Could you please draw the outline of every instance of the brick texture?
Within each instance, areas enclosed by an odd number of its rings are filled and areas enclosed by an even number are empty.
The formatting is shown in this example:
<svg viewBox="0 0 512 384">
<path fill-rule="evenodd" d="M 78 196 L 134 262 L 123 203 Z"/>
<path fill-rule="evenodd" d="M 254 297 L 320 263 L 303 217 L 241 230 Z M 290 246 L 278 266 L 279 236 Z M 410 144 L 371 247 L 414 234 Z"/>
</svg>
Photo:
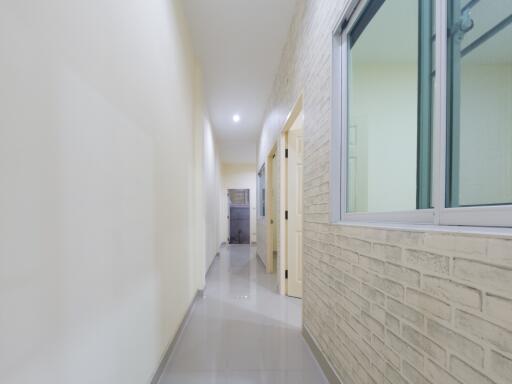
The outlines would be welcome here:
<svg viewBox="0 0 512 384">
<path fill-rule="evenodd" d="M 331 121 L 331 64 L 332 32 L 346 2 L 342 0 L 311 0 L 299 2 L 268 103 L 259 150 L 259 164 L 263 164 L 281 129 L 289 112 L 302 92 L 304 99 L 305 131 L 304 154 L 304 325 L 317 341 L 320 349 L 344 383 L 443 384 L 508 384 L 512 382 L 512 239 L 447 232 L 387 229 L 329 224 L 329 160 Z M 258 253 L 264 256 L 265 231 L 258 227 Z"/>
</svg>

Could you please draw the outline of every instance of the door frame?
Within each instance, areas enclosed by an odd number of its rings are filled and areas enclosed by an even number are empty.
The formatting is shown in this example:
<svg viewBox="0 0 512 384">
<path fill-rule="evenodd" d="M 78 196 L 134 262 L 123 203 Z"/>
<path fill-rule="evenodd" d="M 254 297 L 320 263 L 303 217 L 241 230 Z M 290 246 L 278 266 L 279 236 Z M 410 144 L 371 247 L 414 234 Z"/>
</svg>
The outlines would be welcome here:
<svg viewBox="0 0 512 384">
<path fill-rule="evenodd" d="M 287 147 L 287 138 L 288 132 L 304 109 L 303 92 L 301 92 L 289 113 L 282 128 L 278 138 L 277 149 L 278 147 L 280 169 L 279 176 L 280 183 L 279 198 L 280 214 L 279 229 L 279 264 L 278 269 L 279 279 L 279 292 L 283 295 L 287 295 L 287 284 L 285 276 L 285 272 L 287 267 L 288 257 L 287 242 L 288 238 L 287 225 L 285 218 L 285 213 L 287 206 L 287 165 L 285 157 L 285 151 Z"/>
<path fill-rule="evenodd" d="M 273 224 L 271 222 L 275 208 L 273 203 L 272 194 L 275 188 L 273 184 L 273 176 L 275 171 L 273 168 L 273 158 L 278 155 L 278 148 L 277 143 L 275 143 L 266 158 L 266 162 L 265 183 L 266 187 L 265 194 L 265 203 L 266 215 L 265 219 L 266 237 L 266 273 L 274 273 L 273 253 Z"/>
<path fill-rule="evenodd" d="M 249 245 L 251 245 L 251 207 L 250 192 L 250 188 L 226 188 L 226 211 L 227 223 L 226 244 L 229 245 L 231 244 L 231 214 L 230 195 L 229 195 L 231 190 L 243 191 L 247 191 L 249 202 L 248 206 L 249 214 Z"/>
</svg>

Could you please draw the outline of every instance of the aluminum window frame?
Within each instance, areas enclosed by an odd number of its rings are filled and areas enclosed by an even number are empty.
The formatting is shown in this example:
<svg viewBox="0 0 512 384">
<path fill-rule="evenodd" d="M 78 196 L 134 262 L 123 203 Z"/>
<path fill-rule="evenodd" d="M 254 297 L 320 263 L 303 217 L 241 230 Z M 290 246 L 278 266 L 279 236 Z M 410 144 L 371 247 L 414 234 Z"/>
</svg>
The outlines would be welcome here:
<svg viewBox="0 0 512 384">
<path fill-rule="evenodd" d="M 435 0 L 435 32 L 436 38 L 434 49 L 436 75 L 433 88 L 432 141 L 431 155 L 432 159 L 431 192 L 432 208 L 398 212 L 366 212 L 362 213 L 347 212 L 347 181 L 348 151 L 346 147 L 348 126 L 348 56 L 349 50 L 348 35 L 354 25 L 370 0 L 350 0 L 346 5 L 332 33 L 332 114 L 330 178 L 330 223 L 355 224 L 359 223 L 420 224 L 455 226 L 490 227 L 512 227 L 512 205 L 495 205 L 464 207 L 448 207 L 446 198 L 448 157 L 447 136 L 450 132 L 447 107 L 448 77 L 448 35 L 447 31 L 448 17 L 447 2 L 443 0 Z"/>
<path fill-rule="evenodd" d="M 267 188 L 266 183 L 266 164 L 264 163 L 260 168 L 257 174 L 257 198 L 259 207 L 258 208 L 258 218 L 266 218 L 266 189 Z"/>
</svg>

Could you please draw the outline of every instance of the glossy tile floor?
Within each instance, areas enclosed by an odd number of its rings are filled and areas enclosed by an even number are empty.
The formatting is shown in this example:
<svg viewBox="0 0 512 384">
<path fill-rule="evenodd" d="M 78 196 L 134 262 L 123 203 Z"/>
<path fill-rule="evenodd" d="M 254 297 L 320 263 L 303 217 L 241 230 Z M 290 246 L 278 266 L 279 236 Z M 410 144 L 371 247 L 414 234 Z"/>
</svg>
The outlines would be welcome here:
<svg viewBox="0 0 512 384">
<path fill-rule="evenodd" d="M 204 297 L 198 300 L 192 311 L 191 317 L 167 364 L 159 384 L 292 384 L 322 384 L 327 382 L 324 376 L 301 334 L 301 300 L 278 295 L 275 274 L 266 274 L 263 265 L 255 256 L 255 248 L 247 245 L 232 245 L 222 248 L 220 256 L 216 258 L 208 275 Z"/>
</svg>

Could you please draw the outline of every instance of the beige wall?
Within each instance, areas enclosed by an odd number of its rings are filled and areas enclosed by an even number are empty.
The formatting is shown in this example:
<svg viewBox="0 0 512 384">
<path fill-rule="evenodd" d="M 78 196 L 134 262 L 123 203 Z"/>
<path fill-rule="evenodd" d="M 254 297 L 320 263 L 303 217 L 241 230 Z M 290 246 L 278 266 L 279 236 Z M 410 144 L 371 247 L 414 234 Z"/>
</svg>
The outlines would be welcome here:
<svg viewBox="0 0 512 384">
<path fill-rule="evenodd" d="M 200 152 L 203 156 L 201 163 L 203 167 L 203 172 L 201 173 L 203 184 L 201 190 L 202 195 L 198 200 L 198 205 L 203 205 L 204 215 L 202 234 L 204 240 L 205 248 L 204 252 L 205 258 L 205 270 L 208 271 L 218 251 L 223 239 L 221 216 L 221 207 L 220 200 L 224 195 L 222 181 L 222 167 L 214 134 L 208 118 L 203 118 L 203 127 L 202 131 L 203 135 L 201 144 L 202 148 Z"/>
<path fill-rule="evenodd" d="M 198 288 L 204 287 L 204 247 L 197 246 L 197 229 L 205 214 L 197 205 L 200 146 L 194 134 L 201 127 L 200 95 L 195 63 L 180 2 L 155 0 L 141 2 L 108 0 L 97 2 L 70 0 L 26 1 L 6 0 L 0 3 L 0 219 L 0 382 L 12 384 L 149 383 Z"/>
<path fill-rule="evenodd" d="M 455 228 L 438 233 L 432 227 L 392 229 L 329 224 L 329 162 L 331 119 L 331 66 L 332 32 L 346 1 L 317 0 L 300 2 L 286 43 L 266 114 L 258 152 L 258 168 L 262 165 L 297 98 L 303 92 L 305 123 L 304 195 L 304 325 L 316 341 L 320 349 L 345 384 L 359 383 L 506 384 L 512 382 L 512 239 L 473 233 Z M 260 229 L 258 242 L 266 243 L 265 232 Z"/>
<path fill-rule="evenodd" d="M 222 241 L 227 241 L 229 234 L 229 221 L 227 218 L 228 214 L 227 197 L 227 189 L 250 189 L 250 233 L 251 243 L 256 241 L 256 170 L 255 165 L 230 165 L 226 164 L 222 166 L 222 174 L 223 192 L 220 197 L 221 211 L 221 225 Z"/>
</svg>

